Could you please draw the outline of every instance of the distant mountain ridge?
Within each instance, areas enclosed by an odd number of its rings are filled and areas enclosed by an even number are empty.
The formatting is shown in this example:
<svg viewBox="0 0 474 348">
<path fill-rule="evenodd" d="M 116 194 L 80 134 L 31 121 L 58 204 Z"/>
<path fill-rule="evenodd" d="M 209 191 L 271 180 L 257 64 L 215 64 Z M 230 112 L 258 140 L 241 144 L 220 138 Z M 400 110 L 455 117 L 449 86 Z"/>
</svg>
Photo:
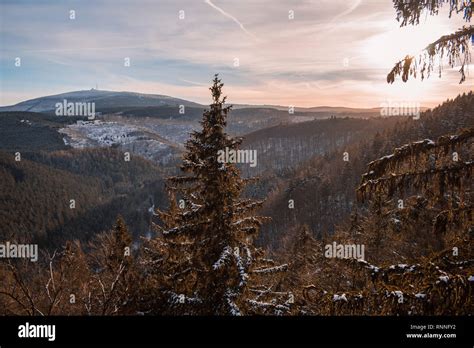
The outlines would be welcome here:
<svg viewBox="0 0 474 348">
<path fill-rule="evenodd" d="M 324 106 L 306 107 L 302 107 L 294 106 L 294 112 L 312 112 L 337 113 L 335 114 L 344 113 L 379 113 L 382 107 L 370 108 L 355 108 L 335 106 Z M 268 104 L 261 105 L 239 104 L 234 104 L 234 109 L 255 108 L 263 108 L 274 109 L 284 111 L 288 111 L 289 106 L 279 105 L 266 105 Z"/>
<path fill-rule="evenodd" d="M 87 90 L 76 91 L 41 97 L 28 100 L 9 106 L 0 107 L 0 111 L 19 111 L 42 112 L 50 112 L 55 110 L 55 103 L 62 103 L 65 99 L 69 102 L 95 102 L 96 112 L 103 108 L 114 107 L 142 107 L 175 106 L 180 105 L 196 107 L 203 107 L 203 105 L 182 99 L 164 95 L 146 94 L 131 92 L 120 92 L 93 89 Z"/>
<path fill-rule="evenodd" d="M 0 112 L 7 111 L 51 112 L 55 110 L 55 103 L 62 102 L 66 99 L 69 102 L 95 102 L 97 111 L 108 108 L 131 107 L 150 107 L 175 106 L 182 105 L 189 107 L 205 108 L 208 106 L 202 104 L 187 100 L 164 95 L 139 93 L 126 91 L 110 91 L 93 89 L 68 92 L 35 98 L 18 103 L 13 105 L 0 107 Z M 356 108 L 324 106 L 306 107 L 300 107 L 294 106 L 294 112 L 329 113 L 339 114 L 358 113 L 379 113 L 381 108 Z M 274 105 L 269 105 L 233 104 L 234 109 L 243 109 L 258 108 L 273 109 L 281 111 L 287 111 L 290 106 Z"/>
</svg>

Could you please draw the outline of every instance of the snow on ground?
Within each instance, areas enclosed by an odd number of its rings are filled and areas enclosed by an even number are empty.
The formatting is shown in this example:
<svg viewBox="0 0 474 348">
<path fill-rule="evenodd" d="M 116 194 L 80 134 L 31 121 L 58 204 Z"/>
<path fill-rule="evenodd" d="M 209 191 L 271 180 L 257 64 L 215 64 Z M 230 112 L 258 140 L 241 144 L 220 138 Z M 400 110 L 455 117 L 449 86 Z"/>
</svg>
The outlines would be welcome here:
<svg viewBox="0 0 474 348">
<path fill-rule="evenodd" d="M 70 139 L 70 145 L 74 147 L 80 148 L 94 146 L 110 146 L 116 144 L 126 144 L 137 140 L 137 136 L 131 135 L 131 133 L 136 132 L 136 128 L 112 122 L 102 122 L 98 120 L 94 121 L 78 121 L 76 124 L 70 125 L 66 128 L 60 129 L 60 133 L 66 134 Z"/>
<path fill-rule="evenodd" d="M 102 147 L 118 146 L 125 151 L 129 151 L 155 161 L 159 162 L 168 163 L 172 158 L 175 152 L 170 143 L 167 144 L 165 139 L 161 140 L 159 133 L 148 132 L 151 129 L 128 123 L 122 122 L 95 120 L 93 121 L 80 121 L 59 130 L 64 136 L 63 140 L 65 144 L 77 148 Z"/>
</svg>

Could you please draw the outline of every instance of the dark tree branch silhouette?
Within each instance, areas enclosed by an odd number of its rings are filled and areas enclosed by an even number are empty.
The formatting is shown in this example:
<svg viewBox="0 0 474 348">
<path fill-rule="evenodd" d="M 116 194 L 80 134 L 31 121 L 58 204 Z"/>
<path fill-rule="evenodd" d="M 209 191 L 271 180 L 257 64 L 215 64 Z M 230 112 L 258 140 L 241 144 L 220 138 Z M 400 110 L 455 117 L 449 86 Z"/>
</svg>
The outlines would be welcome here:
<svg viewBox="0 0 474 348">
<path fill-rule="evenodd" d="M 466 78 L 465 67 L 471 62 L 470 47 L 470 41 L 473 34 L 474 36 L 474 26 L 464 26 L 454 33 L 443 36 L 427 46 L 418 57 L 408 55 L 404 58 L 396 63 L 387 76 L 387 83 L 394 83 L 396 76 L 401 76 L 403 82 L 407 82 L 411 75 L 415 79 L 419 73 L 421 80 L 429 77 L 436 67 L 438 68 L 438 75 L 441 76 L 443 65 L 443 60 L 447 59 L 448 66 L 452 68 L 460 64 L 459 72 L 461 75 L 460 84 L 464 82 Z M 454 13 L 462 13 L 465 21 L 470 22 L 474 3 L 470 1 L 456 0 L 414 0 L 410 1 L 402 0 L 394 0 L 394 6 L 397 13 L 397 21 L 401 22 L 400 26 L 413 25 L 419 25 L 420 20 L 420 16 L 425 10 L 430 15 L 438 15 L 439 11 L 443 6 L 449 3 L 449 18 Z"/>
</svg>

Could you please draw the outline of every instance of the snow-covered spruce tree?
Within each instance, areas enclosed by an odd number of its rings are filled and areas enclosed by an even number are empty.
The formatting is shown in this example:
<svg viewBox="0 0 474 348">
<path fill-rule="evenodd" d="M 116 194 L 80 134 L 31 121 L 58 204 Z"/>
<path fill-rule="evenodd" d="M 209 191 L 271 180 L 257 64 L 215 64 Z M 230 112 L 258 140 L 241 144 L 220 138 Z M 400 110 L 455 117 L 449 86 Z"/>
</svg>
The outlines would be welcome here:
<svg viewBox="0 0 474 348">
<path fill-rule="evenodd" d="M 283 314 L 290 311 L 291 296 L 274 288 L 270 283 L 275 281 L 279 272 L 286 269 L 286 265 L 276 266 L 272 261 L 263 258 L 263 252 L 253 246 L 253 240 L 265 218 L 254 214 L 263 202 L 239 197 L 247 182 L 242 178 L 235 164 L 218 162 L 218 151 L 227 149 L 236 151 L 242 139 L 230 137 L 225 131 L 226 122 L 231 106 L 225 106 L 226 97 L 222 97 L 223 84 L 216 74 L 210 89 L 213 101 L 209 110 L 204 111 L 201 123 L 202 130 L 193 132 L 186 145 L 186 151 L 181 168 L 186 175 L 168 178 L 167 188 L 171 204 L 167 212 L 157 211 L 161 222 L 156 224 L 160 235 L 145 247 L 144 264 L 147 269 L 148 289 L 156 289 L 147 292 L 148 296 L 155 297 L 155 303 L 146 309 L 147 313 L 208 315 Z"/>
</svg>

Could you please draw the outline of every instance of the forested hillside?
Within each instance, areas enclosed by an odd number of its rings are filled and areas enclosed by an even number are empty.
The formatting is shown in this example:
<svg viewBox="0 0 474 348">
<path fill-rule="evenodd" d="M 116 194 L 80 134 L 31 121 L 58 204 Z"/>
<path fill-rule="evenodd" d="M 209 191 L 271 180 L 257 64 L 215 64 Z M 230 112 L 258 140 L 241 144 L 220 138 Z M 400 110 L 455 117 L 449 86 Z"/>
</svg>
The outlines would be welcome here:
<svg viewBox="0 0 474 348">
<path fill-rule="evenodd" d="M 319 240 L 312 237 L 306 225 L 286 236 L 283 247 L 277 254 L 292 265 L 282 282 L 296 291 L 302 310 L 316 314 L 339 315 L 381 314 L 387 315 L 469 315 L 473 310 L 474 254 L 472 193 L 474 188 L 472 177 L 474 145 L 474 127 L 459 130 L 454 134 L 443 135 L 434 141 L 426 139 L 405 144 L 393 150 L 391 154 L 370 162 L 356 191 L 359 210 L 354 210 L 348 223 L 339 225 L 334 234 L 322 236 Z M 341 250 L 328 255 L 333 245 L 344 245 Z M 361 255 L 346 256 L 347 251 L 361 249 Z"/>
<path fill-rule="evenodd" d="M 254 168 L 242 165 L 242 173 L 249 175 L 254 175 L 269 172 L 279 175 L 293 171 L 298 166 L 315 155 L 324 155 L 351 143 L 357 142 L 394 125 L 400 117 L 386 118 L 357 119 L 348 117 L 344 118 L 337 118 L 333 117 L 328 119 L 311 121 L 292 124 L 283 124 L 267 128 L 245 135 L 242 148 L 258 150 L 258 165 Z"/>
<path fill-rule="evenodd" d="M 154 204 L 164 204 L 163 185 L 159 168 L 142 158 L 132 156 L 129 162 L 125 161 L 123 153 L 113 149 L 89 149 L 87 150 L 64 150 L 46 153 L 47 152 L 27 153 L 18 162 L 13 153 L 0 151 L 0 174 L 2 189 L 0 193 L 1 217 L 0 236 L 5 239 L 17 239 L 37 241 L 44 245 L 56 245 L 71 239 L 87 240 L 99 232 L 109 229 L 119 214 L 123 215 L 128 224 L 132 227 L 135 236 L 149 234 L 151 214 L 148 210 Z M 71 209 L 71 199 L 75 201 Z"/>
<path fill-rule="evenodd" d="M 59 150 L 68 148 L 64 143 L 61 136 L 57 131 L 59 128 L 83 118 L 71 117 L 60 117 L 31 112 L 0 112 L 0 149 L 7 151 L 22 152 Z"/>
<path fill-rule="evenodd" d="M 427 139 L 435 140 L 442 135 L 456 134 L 460 129 L 474 127 L 474 96 L 472 92 L 447 101 L 434 109 L 422 113 L 419 120 L 408 118 L 398 121 L 391 128 L 361 140 L 320 156 L 316 155 L 296 168 L 290 173 L 286 175 L 287 181 L 278 179 L 278 187 L 274 187 L 264 208 L 264 213 L 272 217 L 272 222 L 264 226 L 261 235 L 263 245 L 278 245 L 284 235 L 289 231 L 306 224 L 316 237 L 334 233 L 336 226 L 348 220 L 355 201 L 355 189 L 359 183 L 368 163 L 375 159 L 391 153 L 396 148 L 412 141 Z M 294 209 L 289 208 L 289 200 L 294 200 Z M 348 157 L 346 162 L 344 157 L 345 151 Z"/>
</svg>

